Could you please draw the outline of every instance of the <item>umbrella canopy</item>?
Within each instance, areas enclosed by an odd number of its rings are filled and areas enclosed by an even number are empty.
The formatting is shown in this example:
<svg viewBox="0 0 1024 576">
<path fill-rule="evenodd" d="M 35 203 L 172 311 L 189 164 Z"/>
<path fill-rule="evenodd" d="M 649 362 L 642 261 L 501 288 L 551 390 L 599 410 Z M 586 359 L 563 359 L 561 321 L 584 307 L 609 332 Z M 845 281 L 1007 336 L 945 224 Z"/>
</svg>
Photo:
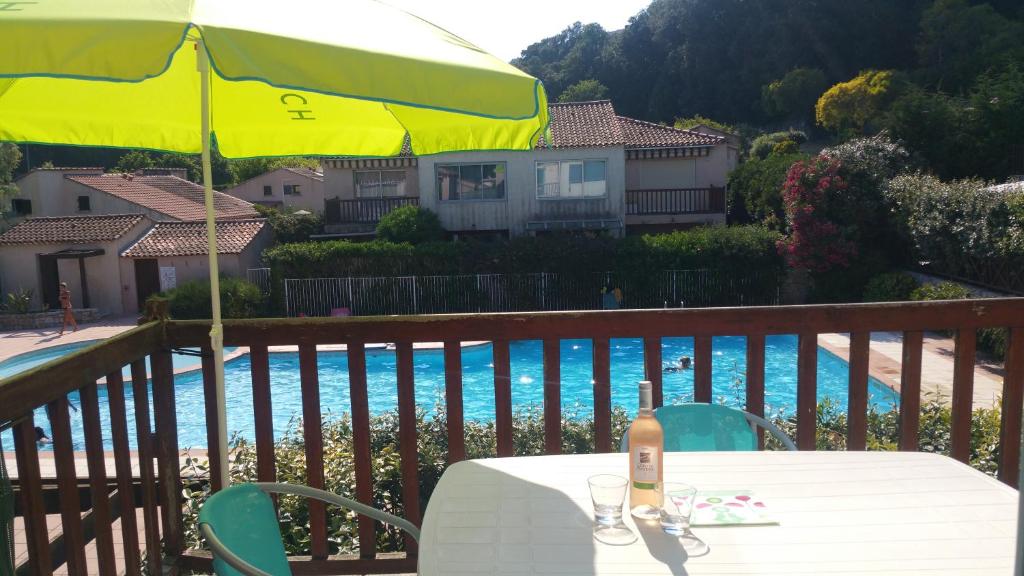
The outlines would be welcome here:
<svg viewBox="0 0 1024 576">
<path fill-rule="evenodd" d="M 399 154 L 407 136 L 413 152 L 420 155 L 467 150 L 528 150 L 535 145 L 548 124 L 546 97 L 540 82 L 462 39 L 412 15 L 371 0 L 291 0 L 286 3 L 257 0 L 0 0 L 0 141 L 136 148 L 201 154 L 206 198 L 212 304 L 211 346 L 215 361 L 221 482 L 227 486 L 228 474 L 223 381 L 223 348 L 210 161 L 212 140 L 227 158 L 300 155 L 391 156 Z"/>
<path fill-rule="evenodd" d="M 407 13 L 376 2 L 296 0 L 287 3 L 244 0 L 49 0 L 42 2 L 0 2 L 0 140 L 140 148 L 189 153 L 201 152 L 200 75 L 196 73 L 196 42 L 205 47 L 212 68 L 210 92 L 211 127 L 220 153 L 229 158 L 296 155 L 397 156 L 408 131 L 414 153 L 422 155 L 455 150 L 529 149 L 548 122 L 544 90 L 535 79 L 456 36 Z"/>
</svg>

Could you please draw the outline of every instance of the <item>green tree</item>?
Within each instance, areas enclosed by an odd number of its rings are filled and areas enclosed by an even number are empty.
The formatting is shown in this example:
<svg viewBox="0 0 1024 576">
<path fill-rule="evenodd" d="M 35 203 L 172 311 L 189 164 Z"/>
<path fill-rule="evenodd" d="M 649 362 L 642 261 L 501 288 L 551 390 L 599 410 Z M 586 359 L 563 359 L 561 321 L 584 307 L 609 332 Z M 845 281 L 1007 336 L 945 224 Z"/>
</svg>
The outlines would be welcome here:
<svg viewBox="0 0 1024 576">
<path fill-rule="evenodd" d="M 817 123 L 827 129 L 840 134 L 859 135 L 864 133 L 870 122 L 878 118 L 891 98 L 894 85 L 894 73 L 890 71 L 867 70 L 849 81 L 837 84 L 828 89 L 818 100 L 815 107 Z"/>
<path fill-rule="evenodd" d="M 595 79 L 584 79 L 566 88 L 558 97 L 558 102 L 581 102 L 607 99 L 608 95 L 608 88 Z"/>
<path fill-rule="evenodd" d="M 156 164 L 149 152 L 140 150 L 131 150 L 120 158 L 115 168 L 116 172 L 127 173 L 133 173 L 138 170 L 152 167 Z"/>
<path fill-rule="evenodd" d="M 289 208 L 283 210 L 257 205 L 253 206 L 261 216 L 267 219 L 273 233 L 276 244 L 306 242 L 311 240 L 311 236 L 323 233 L 323 219 L 321 214 L 295 214 L 296 210 Z"/>
<path fill-rule="evenodd" d="M 1013 20 L 1001 14 L 988 3 L 977 3 L 964 0 L 937 0 L 922 14 L 920 39 L 917 46 L 920 68 L 917 75 L 925 86 L 955 93 L 971 86 L 979 74 L 1024 61 L 1024 22 Z"/>
<path fill-rule="evenodd" d="M 675 128 L 688 130 L 700 126 L 705 126 L 720 131 L 738 135 L 741 135 L 741 131 L 738 127 L 711 119 L 698 114 L 691 117 L 685 118 L 676 117 L 673 124 Z"/>
<path fill-rule="evenodd" d="M 184 168 L 187 172 L 187 179 L 196 182 L 201 181 L 202 176 L 199 156 L 173 153 L 163 153 L 157 155 L 154 159 L 154 167 L 169 168 Z"/>
<path fill-rule="evenodd" d="M 918 87 L 912 87 L 894 102 L 885 118 L 887 129 L 921 158 L 930 170 L 945 179 L 980 177 L 999 180 L 1024 172 L 1020 135 L 1024 132 L 1024 72 L 1014 65 L 1002 71 L 982 74 L 964 96 L 955 96 Z"/>
<path fill-rule="evenodd" d="M 0 142 L 0 224 L 3 224 L 6 219 L 8 212 L 11 208 L 10 203 L 10 199 L 18 193 L 18 188 L 13 183 L 13 175 L 15 170 L 21 161 L 22 155 L 19 146 L 10 142 Z"/>
<path fill-rule="evenodd" d="M 445 232 L 437 215 L 432 211 L 414 206 L 403 206 L 392 211 L 381 218 L 376 230 L 379 239 L 396 243 L 404 243 L 417 244 L 445 239 Z"/>
<path fill-rule="evenodd" d="M 797 120 L 809 124 L 813 124 L 815 103 L 828 87 L 828 83 L 823 71 L 816 68 L 801 68 L 790 70 L 785 76 L 762 87 L 761 103 L 767 115 L 772 118 Z"/>
<path fill-rule="evenodd" d="M 753 141 L 750 146 L 749 155 L 752 157 L 763 159 L 776 152 L 776 146 L 786 142 L 790 142 L 797 147 L 807 141 L 807 135 L 803 132 L 790 129 L 787 131 L 782 131 L 759 135 Z M 785 149 L 781 150 L 785 153 Z"/>
<path fill-rule="evenodd" d="M 243 182 L 260 175 L 284 167 L 299 167 L 313 169 L 319 168 L 319 160 L 314 158 L 294 157 L 264 157 L 260 158 L 251 158 L 228 161 L 233 171 L 237 182 Z"/>
<path fill-rule="evenodd" d="M 760 222 L 773 229 L 781 230 L 784 224 L 784 215 L 781 189 L 789 169 L 795 162 L 809 158 L 808 155 L 798 154 L 772 154 L 763 159 L 754 156 L 741 164 L 729 174 L 730 210 L 729 219 L 731 223 Z"/>
</svg>

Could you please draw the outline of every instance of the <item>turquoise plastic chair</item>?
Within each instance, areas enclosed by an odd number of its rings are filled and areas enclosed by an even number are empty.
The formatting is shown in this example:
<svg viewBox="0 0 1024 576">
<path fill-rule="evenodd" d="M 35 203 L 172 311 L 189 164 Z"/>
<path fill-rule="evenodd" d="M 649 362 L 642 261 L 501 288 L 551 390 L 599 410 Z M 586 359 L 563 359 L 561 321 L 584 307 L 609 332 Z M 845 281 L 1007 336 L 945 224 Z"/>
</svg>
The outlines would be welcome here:
<svg viewBox="0 0 1024 576">
<path fill-rule="evenodd" d="M 306 486 L 277 483 L 253 483 L 233 485 L 211 496 L 200 510 L 199 521 L 201 534 L 212 550 L 215 573 L 220 576 L 285 576 L 291 574 L 279 529 L 275 508 L 269 494 L 288 494 L 302 496 L 342 507 L 397 527 L 412 535 L 418 541 L 420 533 L 418 528 L 406 520 L 344 497 Z"/>
<path fill-rule="evenodd" d="M 756 451 L 758 447 L 756 428 L 760 427 L 773 435 L 790 451 L 796 451 L 797 447 L 789 437 L 776 426 L 763 418 L 741 410 L 717 404 L 688 403 L 657 408 L 654 414 L 664 430 L 664 451 L 669 452 L 729 451 Z M 628 452 L 628 431 L 624 434 L 620 447 L 621 452 Z"/>
</svg>

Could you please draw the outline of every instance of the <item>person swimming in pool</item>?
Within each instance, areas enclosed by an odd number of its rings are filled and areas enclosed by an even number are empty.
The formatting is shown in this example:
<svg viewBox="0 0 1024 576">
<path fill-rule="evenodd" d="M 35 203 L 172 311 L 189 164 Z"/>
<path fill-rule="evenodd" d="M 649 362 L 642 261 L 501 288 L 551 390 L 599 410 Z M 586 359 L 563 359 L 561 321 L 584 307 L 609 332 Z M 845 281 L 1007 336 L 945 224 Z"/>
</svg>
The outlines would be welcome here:
<svg viewBox="0 0 1024 576">
<path fill-rule="evenodd" d="M 670 373 L 676 372 L 680 372 L 691 369 L 692 361 L 690 357 L 684 355 L 679 358 L 676 364 L 671 364 L 664 367 L 662 371 Z"/>
</svg>

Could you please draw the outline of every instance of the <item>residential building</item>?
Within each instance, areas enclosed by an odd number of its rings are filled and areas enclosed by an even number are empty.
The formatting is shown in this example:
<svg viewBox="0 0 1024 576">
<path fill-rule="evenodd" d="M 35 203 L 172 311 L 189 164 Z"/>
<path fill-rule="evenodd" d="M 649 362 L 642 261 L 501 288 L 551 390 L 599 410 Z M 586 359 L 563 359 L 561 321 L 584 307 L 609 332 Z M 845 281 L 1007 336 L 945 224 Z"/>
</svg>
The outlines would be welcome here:
<svg viewBox="0 0 1024 576">
<path fill-rule="evenodd" d="M 15 182 L 20 193 L 12 199 L 12 209 L 18 216 L 49 217 L 86 215 L 143 214 L 155 221 L 192 221 L 205 219 L 204 187 L 187 180 L 185 169 L 145 169 L 133 174 L 107 174 L 100 168 L 44 168 L 33 170 Z M 246 219 L 259 217 L 251 203 L 219 192 L 214 192 L 214 203 L 217 219 Z"/>
<path fill-rule="evenodd" d="M 135 290 L 124 293 L 124 309 L 135 310 L 153 293 L 170 289 L 188 281 L 204 281 L 209 279 L 207 229 L 204 222 L 158 222 L 139 239 L 121 252 L 121 275 L 132 279 Z M 245 278 L 248 269 L 258 267 L 263 250 L 269 246 L 272 240 L 271 230 L 264 219 L 217 221 L 216 226 L 219 271 L 221 275 Z"/>
<path fill-rule="evenodd" d="M 11 202 L 19 217 L 14 226 L 0 236 L 0 286 L 7 291 L 30 288 L 34 293 L 33 307 L 57 307 L 56 290 L 60 280 L 69 283 L 76 307 L 95 307 L 103 314 L 135 313 L 149 295 L 183 282 L 208 278 L 204 188 L 186 179 L 185 169 L 147 169 L 134 174 L 105 174 L 101 168 L 55 168 L 34 170 L 16 181 L 20 193 Z M 222 274 L 245 276 L 247 267 L 257 267 L 261 252 L 271 241 L 271 233 L 250 202 L 217 192 L 214 197 Z"/>
<path fill-rule="evenodd" d="M 143 214 L 108 215 L 26 218 L 0 236 L 0 283 L 6 291 L 32 290 L 33 294 L 32 308 L 58 308 L 58 283 L 66 281 L 72 294 L 72 305 L 77 308 L 96 308 L 102 315 L 135 313 L 150 295 L 188 281 L 209 279 L 208 250 L 205 222 L 155 222 Z M 246 270 L 257 266 L 262 252 L 271 242 L 271 232 L 265 220 L 225 220 L 216 223 L 220 272 L 229 276 L 245 276 Z"/>
<path fill-rule="evenodd" d="M 278 208 L 291 208 L 297 210 L 306 210 L 312 213 L 321 213 L 324 209 L 324 174 L 307 168 L 283 167 L 252 178 L 224 191 L 228 195 L 256 204 Z"/>
<path fill-rule="evenodd" d="M 738 156 L 727 135 L 677 129 L 617 115 L 610 101 L 552 104 L 550 131 L 534 150 L 448 153 L 416 158 L 408 147 L 401 156 L 392 158 L 340 158 L 323 160 L 326 199 L 325 216 L 328 232 L 340 235 L 370 234 L 382 215 L 400 206 L 414 204 L 435 211 L 446 229 L 456 235 L 494 234 L 515 236 L 561 230 L 585 230 L 619 235 L 725 222 L 725 185 Z"/>
<path fill-rule="evenodd" d="M 134 292 L 131 277 L 124 276 L 119 256 L 121 252 L 140 237 L 154 223 L 144 214 L 121 214 L 117 215 L 27 218 L 0 235 L 0 281 L 5 292 L 32 290 L 32 308 L 59 309 L 58 290 L 59 282 L 67 282 L 75 308 L 95 308 L 106 314 L 118 314 L 134 311 L 123 306 L 124 297 Z"/>
</svg>

